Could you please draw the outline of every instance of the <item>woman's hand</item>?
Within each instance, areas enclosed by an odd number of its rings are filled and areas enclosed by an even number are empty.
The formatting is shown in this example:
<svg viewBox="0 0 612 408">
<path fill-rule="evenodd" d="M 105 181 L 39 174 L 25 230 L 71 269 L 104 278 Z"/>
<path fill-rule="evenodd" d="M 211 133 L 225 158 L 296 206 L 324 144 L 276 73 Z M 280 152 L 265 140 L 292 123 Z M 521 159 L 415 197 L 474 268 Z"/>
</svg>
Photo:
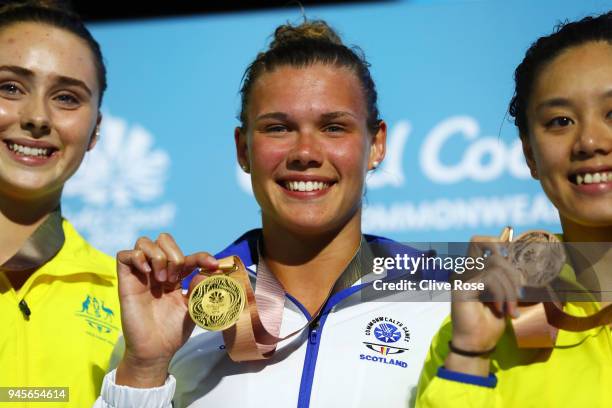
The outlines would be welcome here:
<svg viewBox="0 0 612 408">
<path fill-rule="evenodd" d="M 468 252 L 468 256 L 474 258 L 486 256 L 485 269 L 466 281 L 483 283 L 485 291 L 453 291 L 451 315 L 453 328 L 452 335 L 452 344 L 455 348 L 471 352 L 483 353 L 494 348 L 505 330 L 506 322 L 506 316 L 518 317 L 518 309 L 517 300 L 520 296 L 521 281 L 519 273 L 505 256 L 506 250 L 505 243 L 494 237 L 477 236 L 472 238 Z M 487 376 L 489 372 L 489 358 L 487 354 L 480 357 L 468 357 L 450 352 L 445 362 L 445 367 L 450 370 L 468 373 L 475 375 Z"/>
<path fill-rule="evenodd" d="M 155 242 L 143 236 L 138 240 L 133 250 L 120 251 L 117 255 L 117 262 L 122 325 L 126 348 L 123 358 L 117 369 L 116 384 L 142 388 L 149 388 L 163 385 L 166 379 L 170 361 L 179 348 L 187 341 L 194 327 L 188 311 L 188 297 L 182 294 L 180 280 L 198 267 L 214 270 L 218 267 L 217 260 L 207 253 L 201 252 L 185 257 L 173 238 L 168 234 L 161 234 Z M 191 288 L 201 281 L 202 277 L 196 276 L 191 283 Z"/>
</svg>

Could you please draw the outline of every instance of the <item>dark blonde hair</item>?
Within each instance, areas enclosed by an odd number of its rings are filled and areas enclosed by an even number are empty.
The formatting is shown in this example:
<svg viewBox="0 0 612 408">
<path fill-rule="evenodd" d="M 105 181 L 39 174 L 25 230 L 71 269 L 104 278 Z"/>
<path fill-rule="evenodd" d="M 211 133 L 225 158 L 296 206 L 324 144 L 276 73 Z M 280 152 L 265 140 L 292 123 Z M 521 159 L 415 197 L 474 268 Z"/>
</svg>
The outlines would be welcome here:
<svg viewBox="0 0 612 408">
<path fill-rule="evenodd" d="M 0 7 L 0 29 L 2 29 L 18 23 L 41 23 L 67 31 L 75 35 L 85 41 L 92 53 L 96 70 L 100 93 L 98 102 L 101 104 L 104 92 L 107 86 L 106 73 L 106 69 L 100 47 L 97 41 L 95 40 L 78 15 L 69 10 L 64 2 L 60 1 L 42 0 L 36 1 L 28 1 L 12 3 Z"/>
<path fill-rule="evenodd" d="M 317 64 L 329 65 L 348 69 L 356 75 L 362 87 L 368 115 L 367 120 L 368 128 L 373 132 L 378 130 L 380 121 L 377 103 L 377 91 L 369 70 L 370 65 L 366 60 L 362 51 L 357 47 L 347 47 L 336 32 L 323 20 L 314 20 L 305 22 L 296 26 L 289 24 L 281 25 L 275 30 L 274 37 L 267 51 L 259 53 L 255 59 L 247 68 L 243 76 L 241 91 L 241 110 L 239 118 L 243 129 L 247 128 L 247 108 L 250 95 L 254 84 L 262 74 L 273 71 L 282 66 L 288 66 L 302 68 Z"/>
</svg>

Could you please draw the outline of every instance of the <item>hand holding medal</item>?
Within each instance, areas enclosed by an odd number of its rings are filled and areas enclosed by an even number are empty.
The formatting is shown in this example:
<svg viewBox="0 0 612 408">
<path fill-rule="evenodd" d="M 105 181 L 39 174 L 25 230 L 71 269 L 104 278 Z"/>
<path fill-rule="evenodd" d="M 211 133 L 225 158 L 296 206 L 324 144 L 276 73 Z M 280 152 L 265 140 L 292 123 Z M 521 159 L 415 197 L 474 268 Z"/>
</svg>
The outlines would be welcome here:
<svg viewBox="0 0 612 408">
<path fill-rule="evenodd" d="M 524 321 L 525 316 L 531 316 L 530 311 L 520 307 L 518 302 L 525 286 L 545 286 L 556 277 L 564 263 L 563 251 L 554 235 L 539 231 L 523 234 L 513 240 L 513 229 L 507 226 L 498 237 L 476 236 L 472 238 L 468 251 L 468 256 L 486 258 L 486 268 L 481 272 L 469 278 L 469 282 L 479 282 L 484 284 L 485 290 L 480 292 L 475 291 L 471 292 L 454 291 L 452 307 L 453 332 L 450 346 L 452 351 L 447 357 L 445 365 L 452 368 L 462 367 L 477 375 L 486 375 L 489 371 L 489 358 L 506 328 L 507 316 L 512 317 L 511 322 Z M 533 324 L 515 325 L 515 332 L 519 333 L 518 340 L 522 338 L 534 339 Z M 542 338 L 551 338 L 549 331 L 539 329 L 534 332 Z"/>
<path fill-rule="evenodd" d="M 451 316 L 452 320 L 452 345 L 457 350 L 461 350 L 471 353 L 480 353 L 484 356 L 495 347 L 506 327 L 506 314 L 513 316 L 517 314 L 517 301 L 520 292 L 521 280 L 514 267 L 507 258 L 507 242 L 511 237 L 511 230 L 506 228 L 500 237 L 484 236 L 473 236 L 467 251 L 467 256 L 473 258 L 486 258 L 486 269 L 470 276 L 464 275 L 460 277 L 470 283 L 480 283 L 484 284 L 485 291 L 470 291 L 456 290 L 452 292 Z M 478 375 L 488 373 L 488 364 L 484 358 L 480 359 L 466 358 L 456 353 L 450 353 L 448 364 L 460 366 L 478 363 L 473 369 L 472 373 Z"/>
<path fill-rule="evenodd" d="M 281 311 L 279 315 L 270 307 L 258 308 L 254 291 L 244 265 L 237 255 L 218 260 L 215 269 L 200 269 L 199 274 L 203 279 L 194 287 L 192 282 L 189 300 L 189 313 L 192 319 L 198 326 L 211 331 L 222 331 L 227 353 L 232 360 L 237 362 L 269 359 L 274 352 L 278 343 L 294 336 L 301 332 L 317 319 L 325 301 L 304 326 L 282 337 L 275 331 L 270 332 L 264 323 L 264 319 L 279 330 L 282 317 L 282 306 L 285 300 L 285 293 L 281 286 L 269 285 L 270 279 L 277 280 L 265 270 L 258 272 L 258 280 L 265 298 L 281 304 Z M 331 287 L 327 297 L 331 294 Z"/>
<path fill-rule="evenodd" d="M 512 322 L 519 347 L 550 347 L 554 345 L 558 329 L 575 332 L 585 331 L 600 326 L 609 324 L 612 320 L 612 307 L 608 306 L 589 316 L 574 316 L 567 313 L 563 310 L 563 303 L 553 287 L 553 282 L 559 278 L 561 271 L 567 260 L 565 248 L 556 236 L 545 231 L 529 231 L 520 235 L 510 246 L 509 258 L 521 274 L 523 287 L 544 288 L 549 296 L 545 298 L 537 299 L 540 303 L 520 307 L 523 316 Z M 571 286 L 575 294 L 589 292 L 577 282 L 565 282 Z"/>
<path fill-rule="evenodd" d="M 181 278 L 197 268 L 208 270 L 216 270 L 220 267 L 218 261 L 208 253 L 200 252 L 185 257 L 173 238 L 168 234 L 161 234 L 155 241 L 142 237 L 136 243 L 134 249 L 118 252 L 117 257 L 117 265 L 121 306 L 121 318 L 126 347 L 123 359 L 117 369 L 116 382 L 120 384 L 136 387 L 154 387 L 163 384 L 167 376 L 169 363 L 176 352 L 190 337 L 194 324 L 189 314 L 187 297 L 182 293 L 180 282 Z M 197 275 L 191 282 L 191 291 L 203 278 Z"/>
<path fill-rule="evenodd" d="M 126 346 L 125 354 L 117 369 L 116 384 L 138 387 L 155 387 L 164 383 L 172 357 L 189 338 L 195 323 L 209 331 L 222 331 L 228 354 L 235 361 L 267 359 L 274 351 L 277 343 L 298 333 L 303 329 L 298 330 L 282 338 L 269 333 L 261 322 L 256 306 L 254 293 L 244 266 L 239 258 L 234 256 L 217 260 L 208 253 L 200 252 L 185 257 L 170 234 L 162 234 L 154 241 L 142 236 L 133 249 L 119 252 L 117 256 L 122 323 Z M 191 280 L 188 297 L 181 290 L 181 279 L 197 269 L 201 271 Z M 284 293 L 275 295 L 284 298 Z"/>
<path fill-rule="evenodd" d="M 564 246 L 554 234 L 540 230 L 528 231 L 512 239 L 513 229 L 506 226 L 498 241 L 498 245 L 478 237 L 479 243 L 473 243 L 487 258 L 487 269 L 477 279 L 485 283 L 486 293 L 480 294 L 483 301 L 492 301 L 493 309 L 501 320 L 506 313 L 514 317 L 511 321 L 518 345 L 524 348 L 554 347 L 558 329 L 577 332 L 591 329 L 595 327 L 607 324 L 612 320 L 612 307 L 606 307 L 593 315 L 580 317 L 564 313 L 562 299 L 553 287 L 553 283 L 560 278 L 561 271 L 567 261 L 567 257 Z M 517 289 L 521 293 L 529 293 L 529 303 L 522 302 L 518 303 L 514 293 Z M 576 294 L 584 290 L 576 282 L 564 282 L 575 288 Z M 500 251 L 499 243 L 505 243 L 504 250 Z M 467 307 L 456 305 L 454 309 Z"/>
</svg>

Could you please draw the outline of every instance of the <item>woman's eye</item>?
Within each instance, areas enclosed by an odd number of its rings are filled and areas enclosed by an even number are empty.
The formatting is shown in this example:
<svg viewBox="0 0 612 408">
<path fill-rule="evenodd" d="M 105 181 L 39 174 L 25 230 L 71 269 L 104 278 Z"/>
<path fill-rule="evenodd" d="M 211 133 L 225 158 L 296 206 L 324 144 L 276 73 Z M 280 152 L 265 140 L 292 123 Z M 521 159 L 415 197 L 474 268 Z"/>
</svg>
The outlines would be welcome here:
<svg viewBox="0 0 612 408">
<path fill-rule="evenodd" d="M 1 92 L 6 95 L 18 95 L 23 93 L 19 87 L 14 83 L 5 83 L 0 85 L 0 92 Z"/>
<path fill-rule="evenodd" d="M 268 125 L 270 126 L 266 126 L 265 131 L 268 132 L 272 133 L 285 132 L 287 131 L 287 127 L 283 125 Z"/>
<path fill-rule="evenodd" d="M 569 126 L 574 123 L 573 120 L 567 117 L 556 117 L 554 118 L 548 122 L 544 125 L 548 128 L 559 127 L 565 127 Z"/>
<path fill-rule="evenodd" d="M 343 127 L 339 125 L 330 125 L 324 128 L 326 129 L 323 129 L 327 132 L 336 133 L 344 131 L 344 127 Z"/>
<path fill-rule="evenodd" d="M 75 95 L 69 94 L 60 94 L 55 97 L 55 99 L 64 105 L 73 107 L 79 105 L 80 103 L 79 99 L 74 96 Z"/>
</svg>

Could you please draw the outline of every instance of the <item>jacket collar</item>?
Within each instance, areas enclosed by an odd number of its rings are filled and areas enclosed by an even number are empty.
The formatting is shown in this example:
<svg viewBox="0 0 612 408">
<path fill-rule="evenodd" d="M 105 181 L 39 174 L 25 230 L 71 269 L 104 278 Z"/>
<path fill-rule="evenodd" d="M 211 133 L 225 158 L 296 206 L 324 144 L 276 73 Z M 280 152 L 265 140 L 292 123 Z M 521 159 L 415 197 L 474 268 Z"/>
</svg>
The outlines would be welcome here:
<svg viewBox="0 0 612 408">
<path fill-rule="evenodd" d="M 365 234 L 362 237 L 360 248 L 341 276 L 336 284 L 334 291 L 341 290 L 352 285 L 357 282 L 364 276 L 371 272 L 373 254 L 371 249 L 371 245 L 383 245 L 386 247 L 396 245 L 400 247 L 401 245 L 387 239 L 372 235 Z M 231 255 L 235 255 L 240 257 L 244 264 L 248 267 L 259 264 L 260 255 L 259 257 L 258 243 L 262 235 L 262 229 L 254 229 L 245 233 L 224 249 L 215 255 L 216 258 L 223 258 Z M 182 283 L 183 289 L 188 289 L 191 280 L 195 274 L 195 271 L 184 279 Z"/>
<path fill-rule="evenodd" d="M 38 268 L 46 263 L 58 253 L 64 244 L 65 240 L 65 236 L 62 226 L 62 219 L 60 207 L 49 214 L 45 220 L 24 243 L 20 249 L 13 256 L 0 266 L 0 269 L 8 271 L 20 271 Z"/>
</svg>

